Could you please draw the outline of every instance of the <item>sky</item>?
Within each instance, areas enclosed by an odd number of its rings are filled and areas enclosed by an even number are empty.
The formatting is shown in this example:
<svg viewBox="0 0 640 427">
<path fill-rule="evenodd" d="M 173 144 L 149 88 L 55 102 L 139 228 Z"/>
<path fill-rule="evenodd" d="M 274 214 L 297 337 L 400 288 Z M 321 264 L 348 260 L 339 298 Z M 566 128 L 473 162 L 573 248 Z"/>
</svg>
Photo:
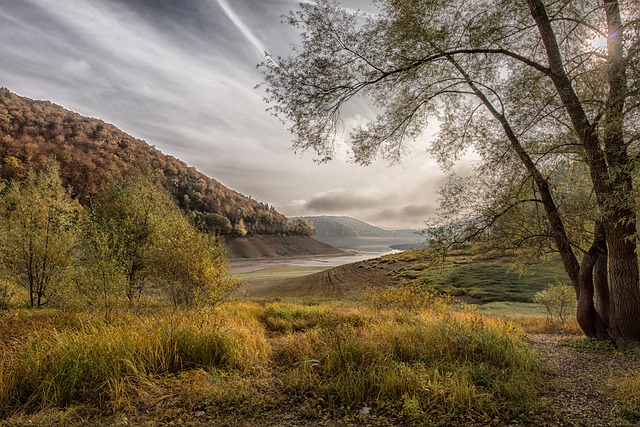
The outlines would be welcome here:
<svg viewBox="0 0 640 427">
<path fill-rule="evenodd" d="M 293 138 L 286 126 L 267 112 L 263 92 L 255 86 L 263 79 L 257 64 L 263 60 L 265 51 L 274 56 L 288 56 L 297 39 L 296 32 L 282 22 L 282 16 L 298 8 L 298 0 L 0 0 L 0 85 L 22 96 L 51 101 L 83 115 L 101 119 L 185 162 L 232 189 L 273 206 L 287 216 L 312 215 L 348 215 L 379 226 L 421 228 L 437 207 L 436 191 L 445 181 L 444 175 L 426 152 L 427 137 L 410 145 L 408 154 L 400 164 L 390 166 L 381 160 L 367 167 L 357 165 L 351 160 L 348 143 L 342 144 L 335 159 L 325 164 L 315 163 L 313 153 L 294 153 L 291 148 Z M 343 116 L 346 128 L 373 116 L 364 103 Z M 343 0 L 345 8 L 371 8 L 366 0 Z"/>
</svg>

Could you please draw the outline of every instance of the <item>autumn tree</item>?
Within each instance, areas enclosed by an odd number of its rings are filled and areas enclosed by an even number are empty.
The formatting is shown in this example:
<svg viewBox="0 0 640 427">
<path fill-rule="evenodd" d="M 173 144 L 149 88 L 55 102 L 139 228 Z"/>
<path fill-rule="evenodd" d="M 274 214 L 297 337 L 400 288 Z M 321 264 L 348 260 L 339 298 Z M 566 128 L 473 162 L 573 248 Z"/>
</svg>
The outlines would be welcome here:
<svg viewBox="0 0 640 427">
<path fill-rule="evenodd" d="M 288 235 L 293 235 L 304 236 L 308 237 L 314 234 L 315 230 L 312 220 L 303 220 L 298 218 L 289 221 L 284 231 Z"/>
<path fill-rule="evenodd" d="M 170 198 L 150 180 L 143 178 L 135 178 L 129 183 L 116 185 L 112 191 L 106 194 L 92 208 L 90 215 L 91 221 L 89 238 L 93 239 L 89 244 L 95 257 L 103 261 L 93 266 L 101 266 L 108 270 L 112 269 L 116 271 L 108 273 L 111 279 L 120 277 L 122 281 L 118 286 L 124 293 L 131 307 L 136 307 L 143 293 L 150 284 L 150 276 L 153 272 L 154 246 L 164 225 L 165 217 L 171 212 L 172 206 Z"/>
<path fill-rule="evenodd" d="M 200 231 L 217 235 L 226 235 L 231 233 L 233 229 L 232 225 L 229 219 L 224 216 L 213 213 L 206 213 L 198 211 L 194 211 L 192 214 L 193 220 L 196 226 Z"/>
<path fill-rule="evenodd" d="M 11 183 L 0 199 L 0 250 L 2 257 L 3 272 L 7 278 L 27 290 L 31 307 L 40 307 L 52 300 L 63 285 L 67 282 L 76 260 L 76 250 L 79 239 L 78 224 L 81 208 L 79 204 L 72 198 L 68 189 L 64 188 L 60 179 L 57 166 L 53 161 L 49 161 L 41 172 L 37 172 L 32 169 L 28 170 L 24 181 Z"/>
<path fill-rule="evenodd" d="M 560 256 L 578 299 L 577 319 L 586 336 L 615 340 L 620 347 L 640 343 L 640 292 L 637 247 L 635 178 L 640 124 L 640 58 L 640 4 L 613 0 L 560 2 L 489 0 L 472 1 L 376 0 L 377 13 L 353 13 L 328 0 L 319 0 L 290 14 L 288 22 L 300 30 L 300 44 L 288 58 L 269 58 L 263 65 L 267 98 L 272 112 L 291 124 L 295 148 L 314 150 L 322 160 L 330 159 L 340 136 L 341 112 L 355 99 L 367 98 L 381 114 L 349 132 L 355 160 L 366 165 L 379 155 L 392 162 L 402 158 L 406 140 L 418 137 L 432 117 L 438 119 L 441 131 L 429 149 L 446 170 L 469 149 L 479 158 L 473 179 L 464 185 L 453 185 L 442 194 L 462 202 L 482 200 L 486 209 L 462 215 L 465 205 L 459 205 L 456 232 L 463 239 L 496 232 L 495 222 L 518 210 L 537 216 L 539 244 L 551 243 Z M 569 205 L 562 201 L 563 175 L 554 172 L 569 164 L 593 196 L 588 216 L 575 216 L 581 200 L 573 198 Z M 571 234 L 572 225 L 582 222 L 582 233 Z M 598 306 L 593 302 L 596 290 L 600 292 Z"/>
<path fill-rule="evenodd" d="M 242 237 L 246 235 L 247 233 L 247 229 L 245 225 L 244 221 L 241 217 L 236 223 L 234 227 L 233 228 L 233 233 L 237 236 Z"/>
<path fill-rule="evenodd" d="M 154 245 L 153 278 L 157 283 L 162 294 L 175 306 L 215 305 L 223 299 L 236 288 L 237 282 L 228 276 L 226 264 L 227 260 L 224 244 L 219 238 L 211 234 L 198 231 L 180 211 L 176 210 L 167 215 Z"/>
<path fill-rule="evenodd" d="M 226 275 L 226 253 L 222 242 L 213 235 L 198 231 L 191 222 L 172 200 L 167 192 L 145 177 L 137 177 L 126 183 L 117 185 L 94 206 L 90 213 L 90 219 L 85 228 L 85 280 L 80 284 L 81 292 L 97 306 L 102 307 L 107 315 L 116 305 L 123 294 L 130 307 L 137 308 L 142 296 L 152 294 L 166 298 L 175 306 L 192 306 L 198 304 L 215 304 L 228 295 L 235 287 L 235 282 Z"/>
</svg>

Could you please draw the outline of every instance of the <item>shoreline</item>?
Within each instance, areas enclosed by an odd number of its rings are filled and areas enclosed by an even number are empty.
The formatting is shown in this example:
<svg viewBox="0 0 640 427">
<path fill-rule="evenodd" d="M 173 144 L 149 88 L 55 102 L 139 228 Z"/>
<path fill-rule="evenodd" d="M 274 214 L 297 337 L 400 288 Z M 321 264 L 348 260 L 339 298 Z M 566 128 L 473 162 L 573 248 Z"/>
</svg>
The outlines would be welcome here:
<svg viewBox="0 0 640 427">
<path fill-rule="evenodd" d="M 365 260 L 379 257 L 391 252 L 362 252 L 354 251 L 333 255 L 304 255 L 292 257 L 271 257 L 249 258 L 230 258 L 228 262 L 228 274 L 235 275 L 269 269 L 280 268 L 324 268 L 328 269 Z"/>
</svg>

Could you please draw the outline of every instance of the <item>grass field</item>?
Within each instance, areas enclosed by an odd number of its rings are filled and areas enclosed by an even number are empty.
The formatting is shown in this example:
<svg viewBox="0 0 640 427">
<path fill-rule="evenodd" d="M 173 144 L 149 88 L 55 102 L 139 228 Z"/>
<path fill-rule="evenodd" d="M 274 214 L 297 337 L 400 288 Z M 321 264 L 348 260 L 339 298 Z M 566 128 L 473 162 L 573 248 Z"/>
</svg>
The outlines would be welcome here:
<svg viewBox="0 0 640 427">
<path fill-rule="evenodd" d="M 93 425 L 162 425 L 166 423 L 193 425 L 230 425 L 242 420 L 253 425 L 278 425 L 284 412 L 294 425 L 309 425 L 329 417 L 346 425 L 360 425 L 366 420 L 380 420 L 381 424 L 404 422 L 442 422 L 460 417 L 475 422 L 526 417 L 540 409 L 535 400 L 544 380 L 544 371 L 537 356 L 530 352 L 521 332 L 502 321 L 482 318 L 477 314 L 452 311 L 440 304 L 408 312 L 396 308 L 376 309 L 366 303 L 331 302 L 306 304 L 293 300 L 285 302 L 230 302 L 214 310 L 165 310 L 139 315 L 124 314 L 110 324 L 89 313 L 64 313 L 54 310 L 17 310 L 0 317 L 1 330 L 12 330 L 12 337 L 1 342 L 0 385 L 0 412 L 10 425 L 84 425 L 90 418 Z"/>
<path fill-rule="evenodd" d="M 107 321 L 98 313 L 13 308 L 0 314 L 0 425 L 123 426 L 189 425 L 308 426 L 321 424 L 328 426 L 534 425 L 547 417 L 544 401 L 550 371 L 539 353 L 532 351 L 527 333 L 579 333 L 574 319 L 562 324 L 549 322 L 541 305 L 521 302 L 556 279 L 558 264 L 545 263 L 528 276 L 516 274 L 504 260 L 452 259 L 444 271 L 427 264 L 419 251 L 367 261 L 333 270 L 318 268 L 280 267 L 239 274 L 245 288 L 220 307 L 177 310 L 157 307 L 138 313 L 123 311 Z M 629 374 L 612 393 L 632 418 L 640 413 L 637 394 L 638 375 Z M 455 283 L 458 291 L 488 303 L 466 305 L 439 292 Z M 347 287 L 369 281 L 380 285 L 365 287 L 348 299 L 332 297 L 331 288 Z M 298 284 L 297 297 L 281 296 L 273 283 Z M 381 277 L 397 279 L 397 287 L 381 281 Z M 251 291 L 263 287 L 261 297 L 252 299 Z M 319 281 L 335 280 L 329 287 L 318 287 Z"/>
<path fill-rule="evenodd" d="M 518 272 L 511 259 L 476 260 L 471 257 L 462 257 L 458 256 L 451 259 L 441 266 L 429 266 L 422 269 L 423 264 L 406 267 L 396 272 L 398 278 L 405 279 L 412 282 L 426 285 L 453 295 L 467 295 L 483 302 L 503 301 L 524 302 L 531 302 L 534 294 L 544 289 L 551 283 L 568 282 L 568 278 L 559 260 L 542 262 Z"/>
</svg>

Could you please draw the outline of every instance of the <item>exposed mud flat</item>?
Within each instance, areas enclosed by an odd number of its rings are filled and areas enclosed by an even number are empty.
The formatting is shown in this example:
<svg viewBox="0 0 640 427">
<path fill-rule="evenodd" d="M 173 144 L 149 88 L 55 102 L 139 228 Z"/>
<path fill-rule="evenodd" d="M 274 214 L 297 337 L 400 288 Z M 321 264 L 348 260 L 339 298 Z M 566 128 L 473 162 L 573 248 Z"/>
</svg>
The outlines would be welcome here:
<svg viewBox="0 0 640 427">
<path fill-rule="evenodd" d="M 293 257 L 321 255 L 330 255 L 334 256 L 346 254 L 346 252 L 319 241 L 311 237 L 293 236 L 253 235 L 249 236 L 224 239 L 230 259 Z"/>
</svg>

